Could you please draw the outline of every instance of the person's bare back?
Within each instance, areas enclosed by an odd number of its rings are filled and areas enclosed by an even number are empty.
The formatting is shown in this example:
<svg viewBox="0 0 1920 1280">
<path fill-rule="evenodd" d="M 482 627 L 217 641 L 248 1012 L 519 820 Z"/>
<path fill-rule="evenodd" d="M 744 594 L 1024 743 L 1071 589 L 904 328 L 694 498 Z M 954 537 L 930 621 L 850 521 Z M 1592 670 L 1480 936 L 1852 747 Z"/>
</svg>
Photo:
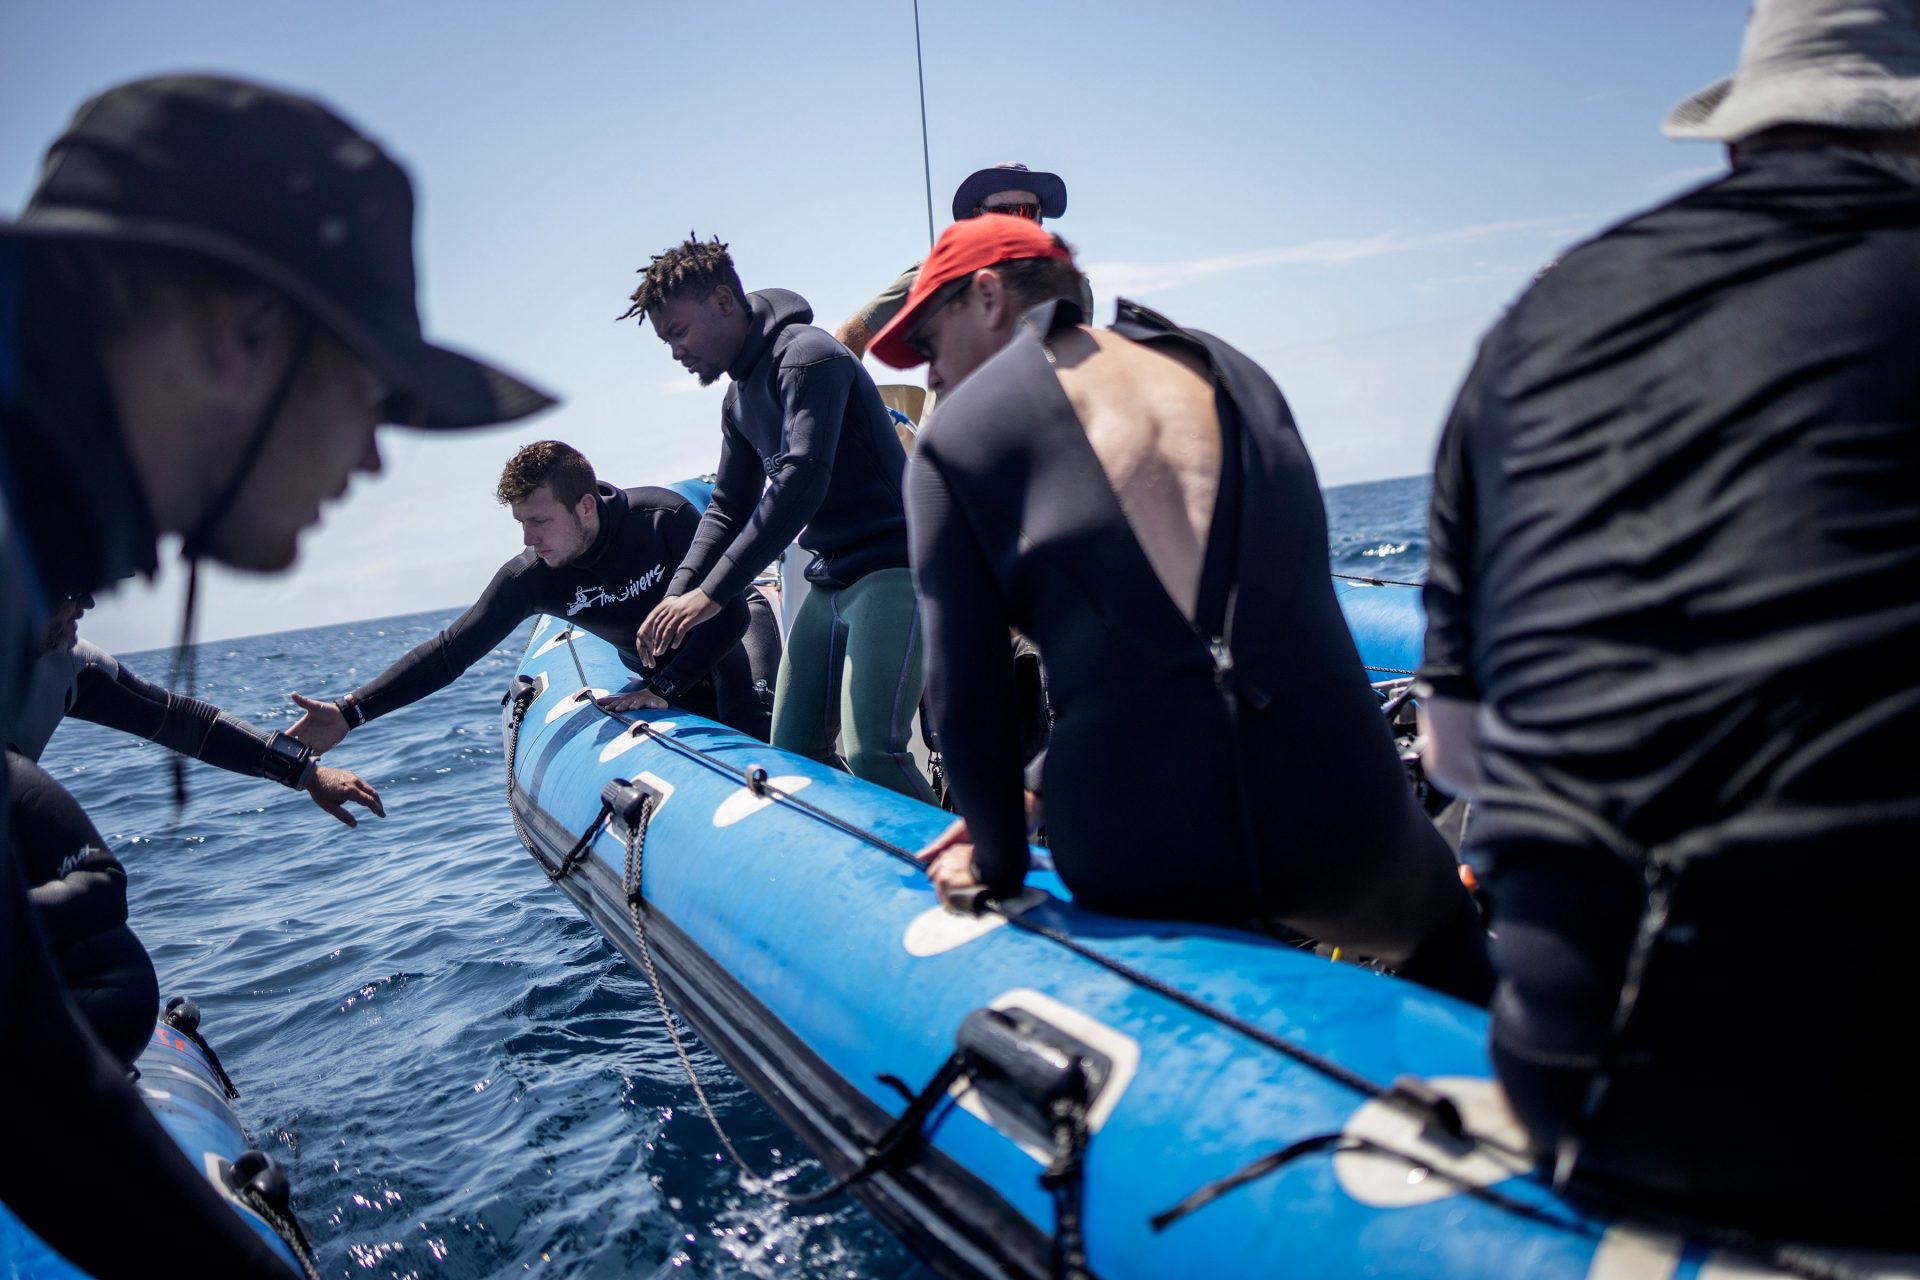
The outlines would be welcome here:
<svg viewBox="0 0 1920 1280">
<path fill-rule="evenodd" d="M 1191 621 L 1195 614 L 1202 568 L 1221 472 L 1221 434 L 1213 390 L 1200 357 L 1188 352 L 1136 343 L 1107 331 L 1082 328 L 1061 336 L 1051 345 L 1057 375 L 1135 537 L 1169 597 Z"/>
</svg>

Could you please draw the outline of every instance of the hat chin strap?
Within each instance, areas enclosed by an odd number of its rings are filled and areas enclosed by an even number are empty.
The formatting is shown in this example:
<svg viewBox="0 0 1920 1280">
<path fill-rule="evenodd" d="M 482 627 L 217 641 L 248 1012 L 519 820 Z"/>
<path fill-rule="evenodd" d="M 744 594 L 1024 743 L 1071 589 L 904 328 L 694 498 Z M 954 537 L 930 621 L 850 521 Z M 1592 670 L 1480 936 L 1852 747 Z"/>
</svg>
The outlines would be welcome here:
<svg viewBox="0 0 1920 1280">
<path fill-rule="evenodd" d="M 169 685 L 190 699 L 194 694 L 196 671 L 193 648 L 198 599 L 198 568 L 214 532 L 231 510 L 245 481 L 251 477 L 312 344 L 313 325 L 303 320 L 287 364 L 260 415 L 235 470 L 186 535 L 180 553 L 188 564 L 188 579 L 178 640 L 174 652 Z M 172 759 L 172 789 L 176 816 L 183 810 L 188 797 L 183 756 L 176 753 Z"/>
<path fill-rule="evenodd" d="M 184 538 L 180 555 L 191 562 L 206 556 L 213 533 L 230 512 L 242 488 L 253 472 L 292 389 L 298 373 L 312 345 L 313 324 L 303 320 L 288 361 L 271 395 L 261 411 L 251 436 L 226 484 L 208 504 Z"/>
</svg>

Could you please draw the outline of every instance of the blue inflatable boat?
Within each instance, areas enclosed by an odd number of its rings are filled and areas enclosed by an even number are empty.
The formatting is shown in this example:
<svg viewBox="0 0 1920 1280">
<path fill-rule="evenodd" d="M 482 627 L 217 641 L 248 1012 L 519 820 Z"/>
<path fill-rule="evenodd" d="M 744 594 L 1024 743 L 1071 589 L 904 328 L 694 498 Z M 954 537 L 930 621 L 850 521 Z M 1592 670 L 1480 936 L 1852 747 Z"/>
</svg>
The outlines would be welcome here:
<svg viewBox="0 0 1920 1280">
<path fill-rule="evenodd" d="M 625 686 L 630 673 L 610 646 L 546 617 L 538 621 L 504 709 L 511 808 L 525 844 L 553 882 L 651 979 L 655 990 L 805 1139 L 824 1167 L 765 1190 L 788 1198 L 848 1187 L 940 1273 L 957 1276 L 1471 1276 L 1593 1280 L 1774 1274 L 1747 1252 L 1580 1209 L 1556 1196 L 1532 1165 L 1488 1064 L 1484 1012 L 1388 976 L 1235 930 L 1104 917 L 1078 908 L 1040 855 L 1026 891 L 999 913 L 972 917 L 944 911 L 909 853 L 936 837 L 952 816 L 690 715 L 604 713 L 592 697 Z M 1338 586 L 1367 663 L 1382 682 L 1412 670 L 1421 633 L 1416 590 L 1354 581 Z"/>
<path fill-rule="evenodd" d="M 198 1034 L 199 1011 L 191 1002 L 174 999 L 137 1062 L 137 1085 L 149 1107 L 195 1168 L 200 1170 L 240 1216 L 272 1245 L 295 1275 L 307 1273 L 290 1242 L 309 1253 L 307 1243 L 292 1212 L 287 1181 L 270 1157 L 253 1149 L 232 1105 L 237 1094 L 210 1047 Z M 84 1280 L 85 1275 L 0 1204 L 0 1278 L 7 1280 Z M 168 1274 L 170 1262 L 191 1275 L 191 1241 L 155 1240 L 154 1274 Z M 114 1230 L 110 1209 L 102 1209 L 101 1231 Z M 31 1040 L 14 1044 L 12 1052 L 31 1052 Z"/>
</svg>

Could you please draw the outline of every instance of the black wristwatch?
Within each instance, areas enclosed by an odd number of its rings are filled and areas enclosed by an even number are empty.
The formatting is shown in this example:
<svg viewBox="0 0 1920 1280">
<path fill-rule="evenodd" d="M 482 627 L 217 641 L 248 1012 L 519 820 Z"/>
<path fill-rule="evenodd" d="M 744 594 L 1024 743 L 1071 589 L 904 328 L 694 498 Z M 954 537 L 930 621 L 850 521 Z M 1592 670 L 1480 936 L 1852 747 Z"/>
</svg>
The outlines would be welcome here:
<svg viewBox="0 0 1920 1280">
<path fill-rule="evenodd" d="M 260 765 L 260 775 L 294 789 L 303 789 L 315 766 L 315 759 L 311 748 L 282 732 L 274 731 L 267 740 L 264 755 Z"/>
</svg>

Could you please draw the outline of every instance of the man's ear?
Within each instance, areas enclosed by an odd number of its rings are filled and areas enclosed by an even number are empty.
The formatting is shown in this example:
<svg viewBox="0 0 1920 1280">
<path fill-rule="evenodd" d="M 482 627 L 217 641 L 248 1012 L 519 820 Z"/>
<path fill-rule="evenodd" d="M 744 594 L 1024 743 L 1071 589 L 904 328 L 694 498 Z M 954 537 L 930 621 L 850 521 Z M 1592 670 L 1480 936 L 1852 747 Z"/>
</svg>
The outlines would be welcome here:
<svg viewBox="0 0 1920 1280">
<path fill-rule="evenodd" d="M 596 503 L 596 492 L 589 490 L 576 504 L 574 510 L 577 519 L 584 521 L 589 514 L 593 511 Z"/>
<path fill-rule="evenodd" d="M 1010 328 L 1019 319 L 1014 300 L 1003 279 L 991 268 L 982 268 L 975 273 L 971 287 L 978 294 L 983 318 L 991 330 L 998 332 Z"/>
<path fill-rule="evenodd" d="M 263 288 L 216 292 L 191 306 L 201 330 L 201 348 L 209 378 L 215 386 L 245 395 L 278 379 L 283 371 L 282 362 L 291 340 L 293 314 L 291 306 L 279 296 Z"/>
<path fill-rule="evenodd" d="M 709 299 L 722 316 L 730 317 L 742 306 L 742 302 L 734 293 L 730 285 L 715 285 Z"/>
</svg>

